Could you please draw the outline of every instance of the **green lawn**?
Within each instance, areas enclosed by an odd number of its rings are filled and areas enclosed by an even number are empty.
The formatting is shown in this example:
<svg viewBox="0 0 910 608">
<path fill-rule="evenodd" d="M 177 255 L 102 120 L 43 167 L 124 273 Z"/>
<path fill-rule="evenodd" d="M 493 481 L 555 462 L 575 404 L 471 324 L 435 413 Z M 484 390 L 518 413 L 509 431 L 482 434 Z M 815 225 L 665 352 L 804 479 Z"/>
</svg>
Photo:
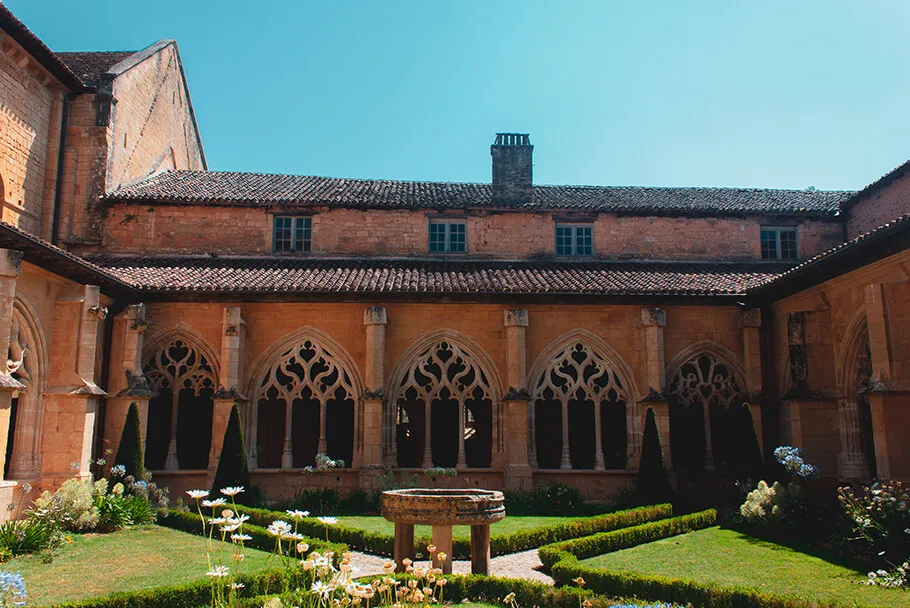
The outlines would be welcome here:
<svg viewBox="0 0 910 608">
<path fill-rule="evenodd" d="M 118 591 L 127 591 L 161 586 L 203 578 L 207 569 L 205 540 L 201 537 L 159 526 L 144 526 L 109 534 L 69 535 L 73 543 L 65 543 L 57 550 L 53 563 L 45 564 L 36 555 L 22 556 L 2 565 L 3 570 L 21 572 L 26 583 L 28 606 L 42 606 L 106 595 Z M 242 572 L 250 572 L 265 569 L 270 553 L 246 548 Z"/>
<path fill-rule="evenodd" d="M 549 516 L 507 516 L 502 520 L 491 525 L 491 535 L 503 535 L 522 530 L 570 521 L 577 518 L 571 517 Z M 339 523 L 347 526 L 390 535 L 394 535 L 394 524 L 379 516 L 339 516 Z M 470 539 L 470 526 L 455 526 L 452 533 L 455 538 Z M 428 537 L 432 534 L 430 526 L 415 526 L 415 533 L 416 537 Z"/>
<path fill-rule="evenodd" d="M 910 605 L 910 591 L 877 588 L 858 584 L 865 579 L 864 574 L 788 548 L 749 537 L 737 532 L 715 527 L 662 540 L 581 561 L 586 566 L 655 575 L 717 584 L 746 586 L 778 594 L 792 596 L 796 595 L 819 600 L 836 600 L 892 608 L 905 608 Z"/>
</svg>

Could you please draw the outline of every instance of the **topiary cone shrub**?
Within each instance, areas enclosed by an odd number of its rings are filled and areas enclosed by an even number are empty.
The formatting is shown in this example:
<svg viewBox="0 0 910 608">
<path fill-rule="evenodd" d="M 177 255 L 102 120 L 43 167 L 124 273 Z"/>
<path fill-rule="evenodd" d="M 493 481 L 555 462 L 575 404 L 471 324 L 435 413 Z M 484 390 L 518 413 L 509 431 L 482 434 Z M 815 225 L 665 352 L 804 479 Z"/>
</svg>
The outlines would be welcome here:
<svg viewBox="0 0 910 608">
<path fill-rule="evenodd" d="M 145 472 L 141 433 L 141 426 L 138 406 L 134 403 L 130 403 L 114 464 L 124 466 L 125 470 L 124 476 L 132 476 L 138 479 L 143 479 Z"/>
<path fill-rule="evenodd" d="M 237 503 L 247 505 L 251 504 L 251 486 L 238 406 L 233 404 L 225 434 L 221 453 L 212 489 L 210 494 L 215 497 L 220 496 L 220 490 L 227 487 L 242 486 L 246 491 L 233 497 Z"/>
<path fill-rule="evenodd" d="M 661 443 L 656 423 L 655 413 L 652 408 L 648 407 L 642 443 L 642 451 L 635 493 L 638 502 L 642 504 L 656 504 L 670 501 L 672 493 L 668 474 L 665 465 Z"/>
</svg>

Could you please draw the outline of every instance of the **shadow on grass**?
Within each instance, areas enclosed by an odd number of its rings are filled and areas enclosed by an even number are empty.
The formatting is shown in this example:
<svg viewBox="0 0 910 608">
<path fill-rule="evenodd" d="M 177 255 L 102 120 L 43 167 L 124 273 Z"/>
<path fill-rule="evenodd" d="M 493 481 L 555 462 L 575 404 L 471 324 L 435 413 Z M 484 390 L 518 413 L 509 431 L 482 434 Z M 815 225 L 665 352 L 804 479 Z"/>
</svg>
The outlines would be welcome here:
<svg viewBox="0 0 910 608">
<path fill-rule="evenodd" d="M 769 537 L 753 536 L 747 531 L 728 525 L 723 525 L 722 528 L 738 533 L 738 538 L 750 544 L 767 548 L 771 550 L 778 550 L 787 549 L 799 553 L 811 556 L 836 565 L 855 571 L 858 575 L 863 577 L 874 567 L 866 561 L 854 556 L 844 555 L 824 546 L 818 546 L 806 541 L 768 536 Z"/>
</svg>

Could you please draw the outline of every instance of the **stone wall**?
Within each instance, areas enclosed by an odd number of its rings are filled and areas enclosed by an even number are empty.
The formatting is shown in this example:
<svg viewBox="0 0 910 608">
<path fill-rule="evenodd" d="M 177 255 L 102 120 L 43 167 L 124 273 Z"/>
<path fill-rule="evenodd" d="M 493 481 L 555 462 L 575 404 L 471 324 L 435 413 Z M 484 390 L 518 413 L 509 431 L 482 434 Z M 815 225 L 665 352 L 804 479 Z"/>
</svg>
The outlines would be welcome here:
<svg viewBox="0 0 910 608">
<path fill-rule="evenodd" d="M 156 251 L 174 253 L 197 253 L 212 252 L 261 255 L 271 253 L 273 211 L 247 207 L 234 207 L 115 204 L 109 210 L 105 227 L 104 250 L 111 252 Z M 607 258 L 621 256 L 661 259 L 744 260 L 761 258 L 759 231 L 763 223 L 778 225 L 782 222 L 755 217 L 742 219 L 707 219 L 616 216 L 602 213 L 594 222 L 594 255 Z M 329 209 L 312 209 L 312 255 L 426 255 L 428 251 L 428 221 L 436 214 L 420 211 L 400 211 Z M 469 255 L 473 258 L 551 258 L 555 256 L 555 220 L 548 214 L 497 213 L 466 216 Z M 842 241 L 842 227 L 839 223 L 804 220 L 797 225 L 800 254 L 804 259 L 834 247 Z"/>
<path fill-rule="evenodd" d="M 0 204 L 2 208 L 2 220 L 36 234 L 40 234 L 45 207 L 53 197 L 56 174 L 56 148 L 60 127 L 62 90 L 17 44 L 7 37 L 0 48 Z"/>
<path fill-rule="evenodd" d="M 876 189 L 853 205 L 848 214 L 847 229 L 847 238 L 852 239 L 896 218 L 910 212 L 910 173 L 905 173 L 893 181 Z"/>
</svg>

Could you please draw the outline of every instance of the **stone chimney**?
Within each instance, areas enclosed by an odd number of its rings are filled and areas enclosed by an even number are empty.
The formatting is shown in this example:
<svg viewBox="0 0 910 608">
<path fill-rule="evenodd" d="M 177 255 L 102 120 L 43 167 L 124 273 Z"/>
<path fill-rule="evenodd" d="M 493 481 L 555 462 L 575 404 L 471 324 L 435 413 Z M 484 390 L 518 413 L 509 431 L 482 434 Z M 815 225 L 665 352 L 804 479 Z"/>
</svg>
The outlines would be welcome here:
<svg viewBox="0 0 910 608">
<path fill-rule="evenodd" d="M 532 194 L 532 161 L 533 147 L 530 143 L 528 134 L 498 133 L 494 143 L 491 147 L 493 198 L 494 202 L 510 204 L 530 203 Z"/>
</svg>

